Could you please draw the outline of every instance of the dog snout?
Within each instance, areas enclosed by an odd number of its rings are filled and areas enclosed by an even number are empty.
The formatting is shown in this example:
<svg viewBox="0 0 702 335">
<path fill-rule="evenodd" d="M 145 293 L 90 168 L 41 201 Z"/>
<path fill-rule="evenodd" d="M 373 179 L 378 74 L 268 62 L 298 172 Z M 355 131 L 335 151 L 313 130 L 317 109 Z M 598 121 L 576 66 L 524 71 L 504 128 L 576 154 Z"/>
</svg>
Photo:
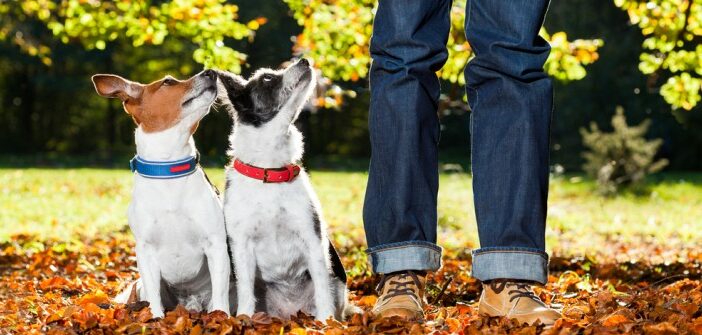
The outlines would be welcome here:
<svg viewBox="0 0 702 335">
<path fill-rule="evenodd" d="M 309 59 L 308 61 L 306 58 L 301 58 L 298 62 L 298 64 L 302 66 L 306 66 L 306 67 L 310 65 Z"/>
<path fill-rule="evenodd" d="M 211 69 L 208 69 L 202 72 L 202 76 L 204 76 L 212 80 L 216 80 L 217 78 L 217 72 Z"/>
</svg>

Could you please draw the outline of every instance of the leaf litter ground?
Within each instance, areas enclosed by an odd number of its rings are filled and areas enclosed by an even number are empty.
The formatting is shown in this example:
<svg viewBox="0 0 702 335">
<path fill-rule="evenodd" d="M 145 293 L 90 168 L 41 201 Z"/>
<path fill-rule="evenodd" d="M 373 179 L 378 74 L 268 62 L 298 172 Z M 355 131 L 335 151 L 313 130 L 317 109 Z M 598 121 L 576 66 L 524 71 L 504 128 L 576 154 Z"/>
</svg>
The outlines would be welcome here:
<svg viewBox="0 0 702 335">
<path fill-rule="evenodd" d="M 677 244 L 666 247 L 644 239 L 638 241 L 610 239 L 606 249 L 587 256 L 555 256 L 551 258 L 549 283 L 536 291 L 544 301 L 562 308 L 563 316 L 552 329 L 545 329 L 540 325 L 521 325 L 512 320 L 485 317 L 478 314 L 476 304 L 481 288 L 479 283 L 470 276 L 471 260 L 469 250 L 446 250 L 442 270 L 428 277 L 426 320 L 422 322 L 408 322 L 397 319 L 374 320 L 369 311 L 376 299 L 374 289 L 375 279 L 368 273 L 362 253 L 357 250 L 342 250 L 345 265 L 350 269 L 349 285 L 352 300 L 365 310 L 364 314 L 355 315 L 345 322 L 321 322 L 300 313 L 288 321 L 271 318 L 261 312 L 252 316 L 227 317 L 224 313 L 194 313 L 181 308 L 171 311 L 162 319 L 153 319 L 146 303 L 123 305 L 112 303 L 111 298 L 137 275 L 132 241 L 125 235 L 118 234 L 109 239 L 89 239 L 69 245 L 48 241 L 40 242 L 29 236 L 19 235 L 0 245 L 0 333 L 97 334 L 317 334 L 479 334 L 686 334 L 702 334 L 702 253 L 699 248 Z"/>
</svg>

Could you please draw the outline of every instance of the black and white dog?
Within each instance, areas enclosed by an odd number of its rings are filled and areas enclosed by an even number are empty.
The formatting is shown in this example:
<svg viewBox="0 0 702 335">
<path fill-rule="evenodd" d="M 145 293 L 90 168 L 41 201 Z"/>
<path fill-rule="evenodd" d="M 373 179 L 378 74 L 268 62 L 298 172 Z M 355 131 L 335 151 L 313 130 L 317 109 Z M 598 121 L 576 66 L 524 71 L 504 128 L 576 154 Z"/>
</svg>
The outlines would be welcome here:
<svg viewBox="0 0 702 335">
<path fill-rule="evenodd" d="M 236 75 L 224 72 L 219 72 L 220 99 L 230 110 L 235 123 L 230 139 L 230 155 L 233 159 L 232 166 L 227 168 L 224 207 L 227 229 L 233 251 L 233 261 L 237 279 L 238 305 L 237 314 L 251 315 L 256 311 L 263 311 L 278 317 L 287 318 L 301 310 L 322 320 L 333 317 L 341 320 L 358 309 L 347 301 L 346 275 L 336 252 L 329 241 L 317 197 L 304 170 L 296 163 L 302 158 L 303 144 L 302 136 L 293 123 L 314 88 L 314 74 L 308 60 L 302 59 L 284 70 L 260 69 L 248 80 Z"/>
</svg>

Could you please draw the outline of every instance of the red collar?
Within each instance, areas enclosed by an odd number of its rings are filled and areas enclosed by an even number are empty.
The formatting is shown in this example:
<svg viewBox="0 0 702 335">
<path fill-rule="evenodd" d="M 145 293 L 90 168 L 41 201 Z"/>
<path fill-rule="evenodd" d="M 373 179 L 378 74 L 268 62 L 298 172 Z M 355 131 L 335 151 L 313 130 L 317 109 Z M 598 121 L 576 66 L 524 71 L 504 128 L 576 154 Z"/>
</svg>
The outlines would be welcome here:
<svg viewBox="0 0 702 335">
<path fill-rule="evenodd" d="M 247 164 L 237 159 L 235 159 L 232 165 L 235 170 L 244 175 L 251 178 L 261 180 L 265 183 L 276 183 L 289 182 L 295 179 L 300 174 L 300 166 L 293 164 L 289 164 L 279 168 L 262 168 Z"/>
</svg>

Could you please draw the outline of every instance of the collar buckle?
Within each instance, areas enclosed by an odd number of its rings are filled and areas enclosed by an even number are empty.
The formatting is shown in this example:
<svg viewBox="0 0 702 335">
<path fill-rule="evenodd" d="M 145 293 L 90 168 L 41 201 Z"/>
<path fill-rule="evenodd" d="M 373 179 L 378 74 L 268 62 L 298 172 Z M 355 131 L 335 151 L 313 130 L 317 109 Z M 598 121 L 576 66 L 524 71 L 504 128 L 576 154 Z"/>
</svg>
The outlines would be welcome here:
<svg viewBox="0 0 702 335">
<path fill-rule="evenodd" d="M 267 168 L 263 168 L 263 175 L 262 182 L 265 183 L 271 183 L 271 181 L 269 179 L 269 169 Z"/>
</svg>

